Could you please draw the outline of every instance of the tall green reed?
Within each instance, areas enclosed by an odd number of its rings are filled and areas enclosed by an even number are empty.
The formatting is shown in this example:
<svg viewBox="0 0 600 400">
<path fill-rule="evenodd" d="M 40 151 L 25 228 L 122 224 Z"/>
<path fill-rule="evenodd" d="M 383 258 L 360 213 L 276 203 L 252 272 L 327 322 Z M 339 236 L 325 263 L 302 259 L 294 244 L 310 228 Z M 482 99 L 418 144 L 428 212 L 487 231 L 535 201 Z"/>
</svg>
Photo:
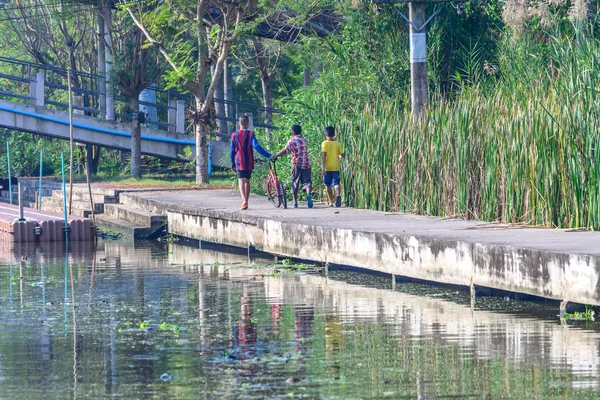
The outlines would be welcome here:
<svg viewBox="0 0 600 400">
<path fill-rule="evenodd" d="M 500 77 L 492 84 L 463 86 L 451 101 L 435 93 L 423 120 L 414 120 L 406 95 L 390 96 L 371 88 L 367 97 L 349 99 L 341 82 L 296 94 L 296 103 L 291 106 L 293 118 L 302 123 L 313 148 L 313 169 L 319 171 L 319 153 L 322 129 L 327 125 L 335 125 L 347 156 L 342 167 L 343 196 L 355 207 L 406 212 L 558 227 L 585 227 L 600 228 L 600 167 L 598 159 L 600 108 L 597 73 L 600 59 L 600 44 L 593 40 L 577 44 L 562 37 L 527 59 L 522 56 L 519 47 L 511 51 L 519 53 L 515 58 L 506 53 L 499 63 Z"/>
</svg>

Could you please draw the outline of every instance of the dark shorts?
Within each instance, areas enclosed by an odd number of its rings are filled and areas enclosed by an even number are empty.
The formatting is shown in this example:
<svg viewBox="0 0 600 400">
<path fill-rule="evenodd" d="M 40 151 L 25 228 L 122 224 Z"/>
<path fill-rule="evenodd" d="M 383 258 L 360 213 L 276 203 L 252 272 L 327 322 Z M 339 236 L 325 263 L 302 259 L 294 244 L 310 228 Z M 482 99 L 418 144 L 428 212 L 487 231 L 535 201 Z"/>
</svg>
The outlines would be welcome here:
<svg viewBox="0 0 600 400">
<path fill-rule="evenodd" d="M 326 171 L 324 175 L 323 176 L 323 181 L 324 185 L 330 187 L 340 185 L 340 175 L 339 171 Z"/>
<path fill-rule="evenodd" d="M 303 189 L 309 189 L 312 185 L 311 173 L 311 169 L 303 169 L 296 165 L 292 165 L 292 193 L 297 195 L 300 183 Z"/>
<path fill-rule="evenodd" d="M 237 175 L 238 179 L 250 179 L 252 174 L 252 171 L 250 170 L 237 170 Z"/>
</svg>

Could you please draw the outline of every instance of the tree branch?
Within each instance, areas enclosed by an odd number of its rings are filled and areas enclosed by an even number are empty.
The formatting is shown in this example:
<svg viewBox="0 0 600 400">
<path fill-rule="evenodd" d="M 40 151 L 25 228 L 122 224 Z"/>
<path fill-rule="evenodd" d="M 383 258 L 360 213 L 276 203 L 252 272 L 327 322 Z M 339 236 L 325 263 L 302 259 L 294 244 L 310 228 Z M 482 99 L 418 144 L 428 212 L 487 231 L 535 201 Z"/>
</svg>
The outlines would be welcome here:
<svg viewBox="0 0 600 400">
<path fill-rule="evenodd" d="M 166 49 L 162 44 L 162 43 L 153 38 L 149 32 L 145 28 L 142 23 L 138 20 L 132 11 L 130 7 L 128 7 L 127 10 L 132 19 L 136 25 L 144 35 L 149 42 L 159 50 L 159 51 L 164 57 L 178 75 L 182 75 L 176 63 L 172 59 L 168 53 Z"/>
</svg>

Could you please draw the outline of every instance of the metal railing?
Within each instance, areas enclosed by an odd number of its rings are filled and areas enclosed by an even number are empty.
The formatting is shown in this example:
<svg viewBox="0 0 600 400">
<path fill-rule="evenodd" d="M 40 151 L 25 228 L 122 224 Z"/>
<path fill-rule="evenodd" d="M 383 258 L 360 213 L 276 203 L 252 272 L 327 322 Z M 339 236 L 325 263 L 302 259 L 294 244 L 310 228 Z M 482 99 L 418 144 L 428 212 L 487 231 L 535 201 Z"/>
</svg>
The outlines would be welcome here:
<svg viewBox="0 0 600 400">
<path fill-rule="evenodd" d="M 26 61 L 0 57 L 0 90 L 0 98 L 14 99 L 61 110 L 68 110 L 68 93 L 67 70 L 53 66 Z M 186 132 L 186 124 L 182 114 L 194 104 L 194 98 L 189 94 L 181 94 L 174 90 L 167 90 L 151 86 L 145 90 L 156 92 L 156 103 L 143 101 L 138 102 L 142 106 L 155 108 L 158 116 L 157 121 L 146 121 L 147 125 L 173 132 Z M 76 112 L 105 119 L 107 111 L 100 108 L 101 99 L 106 97 L 106 90 L 98 90 L 100 82 L 104 80 L 103 76 L 82 72 L 72 72 L 74 102 L 73 107 Z M 252 113 L 254 126 L 263 128 L 276 129 L 274 125 L 264 122 L 267 112 L 274 114 L 283 114 L 281 110 L 267 108 L 249 103 L 218 99 L 214 99 L 214 103 L 229 107 L 231 111 L 230 116 L 216 114 L 217 120 L 225 121 L 229 123 L 237 121 L 237 116 L 243 113 Z M 133 117 L 126 113 L 129 103 L 128 99 L 120 95 L 117 88 L 115 87 L 113 95 L 115 112 L 115 117 L 124 120 L 129 120 Z M 39 77 L 43 77 L 43 82 L 38 82 Z M 134 112 L 138 110 L 128 110 Z"/>
</svg>

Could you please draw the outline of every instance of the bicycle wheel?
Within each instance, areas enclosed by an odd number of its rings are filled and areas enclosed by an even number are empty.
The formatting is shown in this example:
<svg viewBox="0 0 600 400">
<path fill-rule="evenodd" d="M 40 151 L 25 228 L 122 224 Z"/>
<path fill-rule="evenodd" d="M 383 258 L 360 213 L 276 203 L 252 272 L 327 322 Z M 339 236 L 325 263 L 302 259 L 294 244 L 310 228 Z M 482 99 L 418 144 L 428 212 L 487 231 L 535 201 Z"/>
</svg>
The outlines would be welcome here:
<svg viewBox="0 0 600 400">
<path fill-rule="evenodd" d="M 276 207 L 280 207 L 280 199 L 277 192 L 274 182 L 270 177 L 267 181 L 267 188 L 268 200 Z"/>
<path fill-rule="evenodd" d="M 286 193 L 284 185 L 280 182 L 278 182 L 279 190 L 279 203 L 282 204 L 285 209 L 287 209 L 287 202 Z"/>
</svg>

